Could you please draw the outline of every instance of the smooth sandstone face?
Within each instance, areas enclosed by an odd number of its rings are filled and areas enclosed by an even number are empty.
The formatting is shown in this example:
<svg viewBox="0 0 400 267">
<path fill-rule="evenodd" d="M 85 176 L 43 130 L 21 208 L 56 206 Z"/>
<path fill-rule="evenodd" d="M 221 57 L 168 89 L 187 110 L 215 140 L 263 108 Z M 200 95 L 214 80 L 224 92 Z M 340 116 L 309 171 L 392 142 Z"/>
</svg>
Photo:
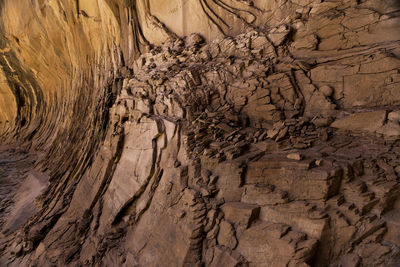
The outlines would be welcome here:
<svg viewBox="0 0 400 267">
<path fill-rule="evenodd" d="M 104 86 L 105 80 L 121 63 L 120 55 L 121 35 L 127 43 L 132 41 L 132 36 L 127 29 L 121 29 L 121 25 L 127 25 L 126 8 L 120 7 L 122 13 L 107 1 L 32 1 L 19 0 L 15 1 L 3 1 L 1 12 L 1 43 L 0 100 L 0 135 L 4 133 L 10 136 L 16 133 L 22 137 L 47 128 L 52 130 L 46 130 L 48 136 L 52 136 L 56 131 L 53 121 L 60 120 L 58 124 L 68 123 L 66 118 L 72 116 L 71 110 L 79 98 L 89 91 Z M 124 48 L 129 59 L 129 53 L 136 54 L 135 49 Z"/>
<path fill-rule="evenodd" d="M 8 129 L 12 128 L 13 122 L 15 122 L 17 113 L 17 105 L 15 99 L 15 98 L 11 89 L 9 86 L 5 76 L 3 72 L 0 76 L 1 77 L 0 86 L 0 107 L 2 107 L 0 110 L 0 134 L 4 132 Z"/>
<path fill-rule="evenodd" d="M 167 28 L 181 37 L 197 31 L 210 39 L 222 36 L 221 32 L 207 17 L 201 6 L 201 1 L 124 1 L 120 0 L 44 1 L 6 0 L 2 5 L 2 16 L 1 27 L 3 32 L 1 46 L 1 66 L 2 64 L 0 91 L 0 134 L 7 132 L 11 133 L 28 126 L 30 121 L 41 120 L 49 113 L 52 117 L 63 116 L 68 112 L 66 107 L 73 105 L 73 99 L 82 85 L 79 80 L 83 79 L 93 71 L 102 76 L 104 71 L 115 69 L 120 65 L 119 49 L 121 49 L 125 62 L 129 63 L 142 51 L 146 51 L 146 43 L 159 44 L 166 40 L 169 36 L 165 30 L 156 23 L 164 23 Z M 236 25 L 231 16 L 223 18 L 227 25 Z M 101 79 L 92 81 L 94 87 L 101 86 Z M 51 106 L 57 106 L 57 110 L 52 110 Z M 219 11 L 222 17 L 227 13 Z"/>
</svg>

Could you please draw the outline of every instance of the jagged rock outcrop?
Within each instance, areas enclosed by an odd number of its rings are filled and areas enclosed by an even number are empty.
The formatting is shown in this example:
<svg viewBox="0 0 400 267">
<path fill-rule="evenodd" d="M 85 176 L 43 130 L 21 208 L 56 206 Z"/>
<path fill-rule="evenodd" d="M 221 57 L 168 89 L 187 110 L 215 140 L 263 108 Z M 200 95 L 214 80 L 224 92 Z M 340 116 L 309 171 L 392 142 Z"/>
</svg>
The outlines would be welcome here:
<svg viewBox="0 0 400 267">
<path fill-rule="evenodd" d="M 0 88 L 0 136 L 4 144 L 0 160 L 0 178 L 5 187 L 0 190 L 1 265 L 16 266 L 321 266 L 397 266 L 400 262 L 400 148 L 399 82 L 400 56 L 400 4 L 395 1 L 305 0 L 276 1 L 214 0 L 184 1 L 132 1 L 124 0 L 46 1 L 4 0 L 1 4 L 0 64 L 2 68 Z"/>
</svg>

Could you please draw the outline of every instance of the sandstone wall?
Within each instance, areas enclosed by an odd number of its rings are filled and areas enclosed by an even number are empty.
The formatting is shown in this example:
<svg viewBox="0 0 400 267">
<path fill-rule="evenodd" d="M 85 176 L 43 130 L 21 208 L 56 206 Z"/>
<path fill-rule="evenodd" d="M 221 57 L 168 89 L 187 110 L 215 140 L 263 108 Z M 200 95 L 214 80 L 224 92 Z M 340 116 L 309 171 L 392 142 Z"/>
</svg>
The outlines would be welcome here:
<svg viewBox="0 0 400 267">
<path fill-rule="evenodd" d="M 264 1 L 230 0 L 167 1 L 151 0 L 77 0 L 47 1 L 5 0 L 1 2 L 0 41 L 0 139 L 41 153 L 35 164 L 36 170 L 50 176 L 50 184 L 37 202 L 39 211 L 18 231 L 4 232 L 1 262 L 16 266 L 44 265 L 147 266 L 325 266 L 395 266 L 399 261 L 399 196 L 400 80 L 400 5 L 397 0 L 325 1 L 318 0 Z"/>
</svg>

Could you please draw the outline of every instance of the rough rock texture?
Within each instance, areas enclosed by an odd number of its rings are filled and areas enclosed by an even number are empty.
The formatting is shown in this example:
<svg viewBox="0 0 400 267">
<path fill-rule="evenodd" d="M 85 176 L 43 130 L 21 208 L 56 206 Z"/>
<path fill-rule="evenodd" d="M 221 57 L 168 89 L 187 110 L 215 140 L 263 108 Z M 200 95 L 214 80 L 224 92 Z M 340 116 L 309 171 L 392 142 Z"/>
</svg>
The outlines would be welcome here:
<svg viewBox="0 0 400 267">
<path fill-rule="evenodd" d="M 278 0 L 200 0 L 196 1 L 126 0 L 75 0 L 49 1 L 5 0 L 0 2 L 0 138 L 5 145 L 0 148 L 0 228 L 0 266 L 357 266 L 398 266 L 400 262 L 400 6 L 399 1 L 367 0 Z"/>
</svg>

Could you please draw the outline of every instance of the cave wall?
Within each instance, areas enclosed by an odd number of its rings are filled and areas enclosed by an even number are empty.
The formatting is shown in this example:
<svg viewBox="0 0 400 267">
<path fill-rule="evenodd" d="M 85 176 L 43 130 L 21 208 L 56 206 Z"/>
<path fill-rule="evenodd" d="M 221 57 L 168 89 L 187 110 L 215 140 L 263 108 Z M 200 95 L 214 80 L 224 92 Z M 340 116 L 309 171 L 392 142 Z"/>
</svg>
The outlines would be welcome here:
<svg viewBox="0 0 400 267">
<path fill-rule="evenodd" d="M 398 17 L 390 14 L 396 14 L 398 4 L 394 1 L 376 2 L 365 1 L 354 8 L 351 1 L 321 3 L 317 1 L 252 1 L 252 5 L 245 1 L 233 1 L 227 4 L 219 1 L 172 1 L 168 2 L 148 1 L 63 1 L 59 2 L 47 1 L 2 1 L 2 103 L 8 107 L 1 110 L 2 134 L 9 136 L 20 134 L 24 138 L 31 138 L 41 131 L 44 140 L 56 135 L 53 131 L 59 128 L 45 123 L 54 123 L 55 119 L 67 120 L 73 117 L 71 110 L 77 99 L 83 95 L 78 93 L 83 88 L 104 88 L 108 78 L 116 73 L 122 62 L 128 66 L 132 65 L 133 61 L 140 53 L 148 51 L 151 44 L 158 45 L 171 36 L 186 36 L 193 32 L 201 33 L 208 41 L 227 35 L 235 35 L 248 29 L 249 25 L 269 29 L 282 24 L 291 24 L 294 28 L 293 34 L 302 37 L 291 51 L 297 59 L 306 58 L 310 61 L 329 55 L 334 51 L 342 51 L 349 48 L 370 46 L 398 41 Z M 373 66 L 366 66 L 364 70 L 360 70 L 357 75 L 346 77 L 343 82 L 349 88 L 341 88 L 335 97 L 339 99 L 344 97 L 343 102 L 346 107 L 362 106 L 378 104 L 385 105 L 397 103 L 399 97 L 395 89 L 396 85 L 376 83 L 376 87 L 366 93 L 361 89 L 367 85 L 360 83 L 356 86 L 351 86 L 361 80 L 370 83 L 361 76 L 371 76 L 374 71 Z M 386 68 L 389 72 L 397 65 L 394 58 L 384 59 Z M 340 83 L 332 77 L 324 82 L 316 69 L 314 76 L 323 83 Z M 385 78 L 378 75 L 367 78 L 372 80 L 383 80 L 393 74 L 388 73 Z M 385 95 L 378 103 L 373 100 L 381 95 Z M 310 16 L 312 19 L 307 23 L 302 22 Z M 334 13 L 339 5 L 341 12 Z M 65 129 L 70 127 L 59 122 Z M 310 13 L 303 14 L 308 8 Z M 397 54 L 397 50 L 389 52 Z M 318 45 L 318 49 L 311 48 Z"/>
<path fill-rule="evenodd" d="M 11 233 L 3 256 L 10 252 L 13 265 L 43 264 L 132 265 L 158 266 L 161 262 L 179 266 L 215 266 L 219 264 L 269 266 L 330 263 L 334 266 L 343 262 L 360 262 L 361 252 L 374 248 L 383 254 L 363 264 L 389 263 L 396 250 L 387 253 L 381 239 L 385 231 L 394 234 L 382 222 L 371 219 L 375 213 L 381 218 L 388 209 L 398 209 L 395 195 L 399 189 L 385 174 L 373 172 L 370 162 L 386 151 L 384 145 L 363 153 L 364 141 L 335 140 L 324 150 L 325 143 L 312 145 L 314 134 L 324 142 L 333 135 L 332 128 L 387 138 L 397 138 L 400 134 L 399 126 L 387 118 L 396 116 L 400 101 L 399 78 L 400 36 L 399 5 L 397 1 L 322 1 L 318 0 L 266 1 L 102 0 L 50 1 L 3 0 L 1 4 L 0 71 L 0 137 L 3 141 L 43 152 L 35 165 L 37 169 L 50 175 L 50 184 L 37 203 L 39 210 L 19 232 Z M 346 193 L 360 185 L 351 183 L 363 177 L 352 150 L 364 155 L 366 173 L 387 181 L 375 192 L 386 192 L 366 204 L 352 195 L 366 192 Z M 286 157 L 281 151 L 305 150 L 306 159 L 326 158 L 328 165 L 320 166 Z M 348 196 L 347 203 L 361 205 L 362 214 L 338 216 L 337 210 L 343 209 L 340 194 Z M 390 150 L 392 172 L 384 171 L 396 176 L 398 150 Z M 351 117 L 353 113 L 362 113 L 359 119 Z M 267 200 L 259 196 L 272 194 Z M 326 129 L 336 119 L 334 127 Z M 340 124 L 343 117 L 349 121 Z M 335 153 L 344 147 L 348 150 Z"/>
</svg>

